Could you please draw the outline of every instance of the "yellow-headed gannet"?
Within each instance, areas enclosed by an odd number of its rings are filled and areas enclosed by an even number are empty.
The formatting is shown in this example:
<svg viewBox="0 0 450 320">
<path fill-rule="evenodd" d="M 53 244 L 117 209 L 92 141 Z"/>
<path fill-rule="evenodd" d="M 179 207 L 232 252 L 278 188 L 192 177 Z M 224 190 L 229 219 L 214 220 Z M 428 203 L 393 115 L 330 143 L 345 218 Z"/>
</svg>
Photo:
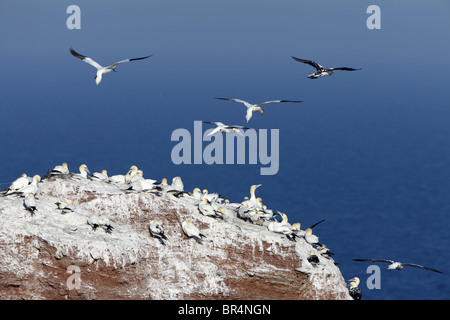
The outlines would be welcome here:
<svg viewBox="0 0 450 320">
<path fill-rule="evenodd" d="M 203 194 L 202 198 L 205 198 L 211 203 L 217 202 L 219 200 L 220 196 L 218 193 L 209 193 L 207 189 L 206 188 L 202 190 L 202 194 Z"/>
<path fill-rule="evenodd" d="M 17 189 L 17 193 L 21 193 L 22 196 L 25 196 L 31 193 L 36 194 L 38 190 L 38 182 L 42 181 L 41 180 L 41 177 L 38 175 L 34 175 L 31 183 L 18 190 Z"/>
<path fill-rule="evenodd" d="M 243 100 L 232 98 L 217 98 L 215 99 L 226 100 L 231 100 L 236 102 L 243 103 L 247 108 L 246 117 L 247 123 L 248 123 L 252 116 L 253 112 L 258 112 L 262 115 L 264 114 L 264 110 L 261 108 L 264 106 L 273 103 L 280 103 L 285 102 L 298 103 L 303 101 L 280 100 L 267 101 L 259 104 L 252 104 L 247 102 Z"/>
<path fill-rule="evenodd" d="M 50 172 L 50 176 L 56 175 L 67 174 L 69 173 L 68 164 L 65 162 L 61 164 L 63 165 L 58 165 L 54 167 L 52 171 Z"/>
<path fill-rule="evenodd" d="M 197 200 L 201 201 L 203 196 L 202 192 L 201 192 L 200 188 L 197 188 L 197 187 L 193 189 L 192 196 L 195 200 Z"/>
<path fill-rule="evenodd" d="M 94 172 L 90 177 L 92 180 L 97 181 L 108 181 L 108 177 L 107 170 L 103 170 L 100 172 Z"/>
<path fill-rule="evenodd" d="M 242 204 L 247 203 L 249 208 L 255 207 L 257 204 L 257 199 L 255 195 L 255 190 L 263 184 L 258 184 L 260 185 L 252 185 L 250 188 L 250 197 L 249 199 L 242 202 Z"/>
<path fill-rule="evenodd" d="M 30 182 L 26 174 L 24 172 L 21 176 L 11 183 L 10 187 L 5 190 L 6 191 L 6 195 L 17 192 L 21 189 L 29 185 L 30 183 Z"/>
<path fill-rule="evenodd" d="M 194 225 L 192 223 L 190 220 L 187 220 L 182 223 L 182 229 L 186 236 L 190 238 L 194 238 L 195 239 L 197 243 L 202 244 L 202 238 L 203 238 L 207 237 L 201 233 L 200 232 L 198 228 Z"/>
<path fill-rule="evenodd" d="M 335 70 L 352 71 L 362 70 L 360 69 L 356 69 L 347 67 L 329 68 L 325 68 L 314 61 L 302 59 L 294 57 L 291 57 L 295 60 L 312 66 L 318 71 L 315 73 L 310 74 L 309 73 L 308 78 L 312 79 L 316 79 L 323 76 L 329 76 L 333 74 Z"/>
<path fill-rule="evenodd" d="M 33 216 L 35 211 L 37 211 L 36 207 L 36 203 L 35 198 L 33 193 L 30 193 L 26 195 L 24 199 L 23 204 L 26 210 L 30 211 L 31 215 L 32 216 Z"/>
<path fill-rule="evenodd" d="M 319 253 L 324 257 L 328 259 L 329 259 L 335 254 L 330 251 L 330 249 L 324 244 L 318 244 L 316 248 Z"/>
<path fill-rule="evenodd" d="M 85 164 L 81 164 L 79 168 L 79 173 L 75 173 L 73 176 L 76 178 L 82 178 L 87 179 L 88 177 L 88 172 L 90 175 L 90 172 L 88 168 Z"/>
<path fill-rule="evenodd" d="M 215 208 L 214 207 L 206 198 L 203 198 L 201 202 L 198 205 L 199 212 L 206 216 L 214 217 L 215 218 L 223 218 L 223 212 L 219 210 L 219 207 Z"/>
<path fill-rule="evenodd" d="M 349 295 L 355 300 L 361 300 L 362 295 L 362 291 L 361 290 L 358 286 L 360 282 L 360 280 L 358 277 L 354 277 L 354 278 L 347 280 L 351 282 L 348 284 L 349 288 Z"/>
<path fill-rule="evenodd" d="M 242 135 L 243 135 L 239 129 L 243 129 L 246 130 L 251 128 L 235 125 L 226 125 L 221 122 L 211 122 L 203 121 L 203 123 L 211 124 L 215 124 L 217 126 L 206 136 L 211 136 L 220 132 L 227 133 L 236 133 Z"/>
<path fill-rule="evenodd" d="M 319 239 L 316 235 L 312 234 L 312 229 L 310 228 L 308 228 L 305 233 L 304 237 L 307 243 L 314 245 L 320 245 L 319 240 Z"/>
<path fill-rule="evenodd" d="M 320 262 L 318 256 L 316 255 L 314 250 L 311 250 L 307 258 L 308 263 L 309 261 L 315 268 Z"/>
<path fill-rule="evenodd" d="M 419 268 L 432 271 L 439 273 L 443 273 L 439 271 L 431 268 L 430 268 L 415 264 L 407 263 L 396 262 L 392 260 L 378 259 L 353 259 L 354 261 L 367 262 L 382 262 L 389 263 L 388 269 L 391 270 L 401 270 L 406 266 L 416 267 Z"/>
<path fill-rule="evenodd" d="M 164 233 L 163 227 L 162 226 L 162 222 L 159 220 L 151 220 L 149 223 L 149 229 L 151 236 L 157 238 L 163 246 L 165 244 L 163 240 L 163 239 L 168 240 Z"/>
<path fill-rule="evenodd" d="M 98 86 L 101 81 L 104 74 L 108 74 L 112 71 L 116 72 L 116 68 L 119 64 L 131 61 L 133 61 L 145 59 L 151 57 L 151 55 L 149 56 L 142 57 L 138 58 L 126 59 L 119 61 L 109 66 L 105 67 L 104 67 L 100 65 L 92 59 L 86 56 L 80 54 L 75 51 L 71 48 L 70 49 L 70 53 L 75 57 L 91 65 L 97 69 L 97 72 L 95 77 L 96 83 Z"/>
<path fill-rule="evenodd" d="M 138 179 L 142 178 L 139 174 L 139 169 L 136 167 L 138 166 L 132 165 L 129 170 L 125 176 L 125 182 L 128 184 Z"/>
<path fill-rule="evenodd" d="M 58 207 L 62 214 L 65 214 L 69 212 L 73 212 L 75 208 L 71 199 L 69 199 L 65 201 L 61 200 L 58 200 L 56 203 Z"/>
</svg>

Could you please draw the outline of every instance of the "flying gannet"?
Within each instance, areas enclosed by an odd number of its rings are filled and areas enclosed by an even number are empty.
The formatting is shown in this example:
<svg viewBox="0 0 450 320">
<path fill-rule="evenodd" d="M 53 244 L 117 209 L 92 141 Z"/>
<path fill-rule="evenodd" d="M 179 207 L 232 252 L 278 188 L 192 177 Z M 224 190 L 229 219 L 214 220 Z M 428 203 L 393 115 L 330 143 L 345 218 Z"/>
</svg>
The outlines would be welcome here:
<svg viewBox="0 0 450 320">
<path fill-rule="evenodd" d="M 404 266 L 408 266 L 415 267 L 432 271 L 439 273 L 443 273 L 439 271 L 431 268 L 430 268 L 415 264 L 407 263 L 396 262 L 392 260 L 378 259 L 353 259 L 354 261 L 365 262 L 382 262 L 389 263 L 388 269 L 391 270 L 402 270 Z"/>
<path fill-rule="evenodd" d="M 207 237 L 201 233 L 200 232 L 198 228 L 194 225 L 192 223 L 190 220 L 187 220 L 182 223 L 182 229 L 186 236 L 190 238 L 194 238 L 195 239 L 197 243 L 202 244 L 202 238 L 203 238 Z"/>
<path fill-rule="evenodd" d="M 37 211 L 36 207 L 36 203 L 35 198 L 33 193 L 30 193 L 26 195 L 24 199 L 23 204 L 26 210 L 30 211 L 32 217 L 33 215 L 34 217 L 34 212 Z"/>
<path fill-rule="evenodd" d="M 164 231 L 162 226 L 162 222 L 159 220 L 151 220 L 149 223 L 149 229 L 151 236 L 158 239 L 162 245 L 165 245 L 165 243 L 162 239 L 167 240 L 169 239 L 165 236 Z"/>
<path fill-rule="evenodd" d="M 131 61 L 133 61 L 145 59 L 151 57 L 151 56 L 152 55 L 138 58 L 127 59 L 119 61 L 109 66 L 105 67 L 102 66 L 89 57 L 82 55 L 78 53 L 71 48 L 70 49 L 70 53 L 75 57 L 93 66 L 97 69 L 97 72 L 95 78 L 97 86 L 101 82 L 103 75 L 110 73 L 112 71 L 116 72 L 116 68 L 119 64 Z"/>
<path fill-rule="evenodd" d="M 360 282 L 360 279 L 357 277 L 353 277 L 355 278 L 349 279 L 350 283 L 348 284 L 349 288 L 349 295 L 355 300 L 361 300 L 362 295 L 362 291 L 361 290 L 358 286 Z"/>
<path fill-rule="evenodd" d="M 239 129 L 243 129 L 246 130 L 251 128 L 235 125 L 226 125 L 221 122 L 211 122 L 203 121 L 203 123 L 211 124 L 215 124 L 217 126 L 206 136 L 211 136 L 220 132 L 227 133 L 235 133 L 239 134 L 243 136 L 243 135 Z"/>
<path fill-rule="evenodd" d="M 329 68 L 325 68 L 314 61 L 302 59 L 294 57 L 291 57 L 296 61 L 308 64 L 316 68 L 317 72 L 308 75 L 308 78 L 312 79 L 316 79 L 323 76 L 329 76 L 333 74 L 335 70 L 352 71 L 362 70 L 360 69 L 356 69 L 347 67 Z"/>
<path fill-rule="evenodd" d="M 232 98 L 217 98 L 215 99 L 226 100 L 231 100 L 236 102 L 243 103 L 247 108 L 246 116 L 247 124 L 252 117 L 253 113 L 254 112 L 258 112 L 262 115 L 263 115 L 265 111 L 261 108 L 264 106 L 273 103 L 280 103 L 285 102 L 298 103 L 303 101 L 280 100 L 267 101 L 259 104 L 252 104 L 243 100 Z"/>
</svg>

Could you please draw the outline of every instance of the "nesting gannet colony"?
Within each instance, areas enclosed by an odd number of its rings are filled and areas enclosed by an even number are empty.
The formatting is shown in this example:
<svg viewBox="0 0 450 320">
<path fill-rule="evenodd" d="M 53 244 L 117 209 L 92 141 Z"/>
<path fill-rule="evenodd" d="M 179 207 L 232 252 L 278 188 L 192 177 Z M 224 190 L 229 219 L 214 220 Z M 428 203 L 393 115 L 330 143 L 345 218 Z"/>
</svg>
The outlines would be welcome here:
<svg viewBox="0 0 450 320">
<path fill-rule="evenodd" d="M 63 297 L 75 294 L 66 288 L 67 267 L 71 265 L 80 266 L 82 282 L 77 294 L 84 298 L 123 298 L 146 299 L 213 298 L 230 299 L 269 298 L 312 299 L 350 299 L 345 281 L 331 256 L 322 255 L 316 244 L 309 244 L 305 237 L 296 234 L 300 228 L 294 229 L 288 221 L 288 214 L 269 209 L 270 205 L 256 197 L 255 190 L 262 185 L 250 185 L 250 198 L 245 201 L 245 194 L 234 203 L 216 193 L 194 186 L 193 192 L 185 191 L 181 177 L 174 177 L 171 185 L 153 184 L 153 188 L 146 190 L 129 188 L 135 181 L 145 179 L 142 172 L 134 165 L 119 179 L 100 179 L 88 175 L 87 166 L 82 164 L 77 173 L 57 171 L 56 166 L 51 175 L 33 179 L 11 194 L 12 185 L 0 194 L 0 271 L 14 286 L 0 287 L 0 296 L 16 285 L 21 289 L 21 298 L 56 298 L 47 292 L 56 287 Z M 19 191 L 33 184 L 34 193 L 24 194 Z M 243 207 L 246 216 L 238 215 Z"/>
</svg>

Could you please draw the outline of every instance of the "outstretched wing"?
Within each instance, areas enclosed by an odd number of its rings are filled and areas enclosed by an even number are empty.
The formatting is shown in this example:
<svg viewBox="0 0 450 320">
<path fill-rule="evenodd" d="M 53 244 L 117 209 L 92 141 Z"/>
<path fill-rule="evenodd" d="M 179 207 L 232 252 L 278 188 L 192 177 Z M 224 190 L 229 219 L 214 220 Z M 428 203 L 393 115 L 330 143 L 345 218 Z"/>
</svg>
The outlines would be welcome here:
<svg viewBox="0 0 450 320">
<path fill-rule="evenodd" d="M 389 263 L 391 264 L 395 262 L 391 260 L 379 259 L 353 259 L 354 261 L 367 262 L 382 262 Z"/>
<path fill-rule="evenodd" d="M 443 273 L 439 271 L 434 269 L 430 268 L 415 264 L 407 263 L 402 263 L 402 266 L 410 266 L 424 269 L 432 271 L 439 273 Z"/>
<path fill-rule="evenodd" d="M 98 69 L 104 68 L 103 67 L 92 59 L 86 56 L 82 55 L 78 53 L 72 48 L 70 48 L 70 53 L 75 57 L 93 66 Z"/>
<path fill-rule="evenodd" d="M 317 63 L 313 61 L 294 57 L 293 55 L 292 57 L 293 59 L 299 62 L 300 62 L 313 66 L 317 71 L 321 71 L 324 70 L 324 67 Z"/>
<path fill-rule="evenodd" d="M 252 106 L 252 104 L 251 104 L 246 101 L 234 98 L 217 98 L 215 99 L 225 100 L 229 100 L 237 102 L 242 103 L 248 108 Z"/>
<path fill-rule="evenodd" d="M 274 100 L 272 101 L 267 101 L 257 105 L 261 107 L 272 103 L 282 103 L 284 102 L 299 103 L 303 101 L 299 101 L 283 100 Z"/>
<path fill-rule="evenodd" d="M 316 226 L 325 221 L 325 219 L 322 220 L 316 223 L 311 226 L 310 225 L 310 229 L 312 229 Z"/>
<path fill-rule="evenodd" d="M 356 68 L 342 67 L 338 67 L 336 68 L 329 68 L 329 69 L 334 71 L 335 70 L 353 71 L 363 70 L 361 68 L 355 69 Z"/>
<path fill-rule="evenodd" d="M 115 64 L 112 65 L 108 67 L 113 68 L 114 68 L 119 64 L 121 64 L 127 62 L 134 61 L 146 59 L 152 56 L 153 55 L 151 55 L 147 56 L 138 58 L 126 59 L 113 63 Z"/>
</svg>

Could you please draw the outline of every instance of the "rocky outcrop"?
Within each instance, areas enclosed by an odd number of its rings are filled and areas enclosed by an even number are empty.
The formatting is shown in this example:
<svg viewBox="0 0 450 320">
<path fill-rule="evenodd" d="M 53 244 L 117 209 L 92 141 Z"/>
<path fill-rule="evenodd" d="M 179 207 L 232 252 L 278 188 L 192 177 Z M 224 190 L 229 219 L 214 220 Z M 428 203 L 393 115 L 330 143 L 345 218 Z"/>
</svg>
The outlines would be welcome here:
<svg viewBox="0 0 450 320">
<path fill-rule="evenodd" d="M 312 247 L 301 238 L 294 242 L 281 235 L 268 231 L 266 227 L 252 224 L 231 215 L 222 220 L 204 216 L 197 209 L 195 200 L 189 196 L 178 198 L 164 192 L 160 195 L 143 192 L 126 192 L 111 184 L 83 179 L 59 178 L 42 181 L 37 194 L 37 210 L 33 216 L 23 207 L 23 198 L 9 195 L 0 197 L 0 299 L 264 299 L 351 299 L 340 271 L 333 261 L 319 255 L 320 264 L 314 267 L 306 259 Z M 94 213 L 105 213 L 114 228 L 110 235 L 102 229 L 94 230 L 86 221 Z M 168 239 L 165 246 L 149 235 L 148 224 L 150 219 L 161 219 Z M 189 218 L 206 237 L 202 244 L 186 237 L 181 228 L 181 222 Z M 75 211 L 62 215 L 55 203 L 61 198 L 74 200 Z"/>
</svg>

